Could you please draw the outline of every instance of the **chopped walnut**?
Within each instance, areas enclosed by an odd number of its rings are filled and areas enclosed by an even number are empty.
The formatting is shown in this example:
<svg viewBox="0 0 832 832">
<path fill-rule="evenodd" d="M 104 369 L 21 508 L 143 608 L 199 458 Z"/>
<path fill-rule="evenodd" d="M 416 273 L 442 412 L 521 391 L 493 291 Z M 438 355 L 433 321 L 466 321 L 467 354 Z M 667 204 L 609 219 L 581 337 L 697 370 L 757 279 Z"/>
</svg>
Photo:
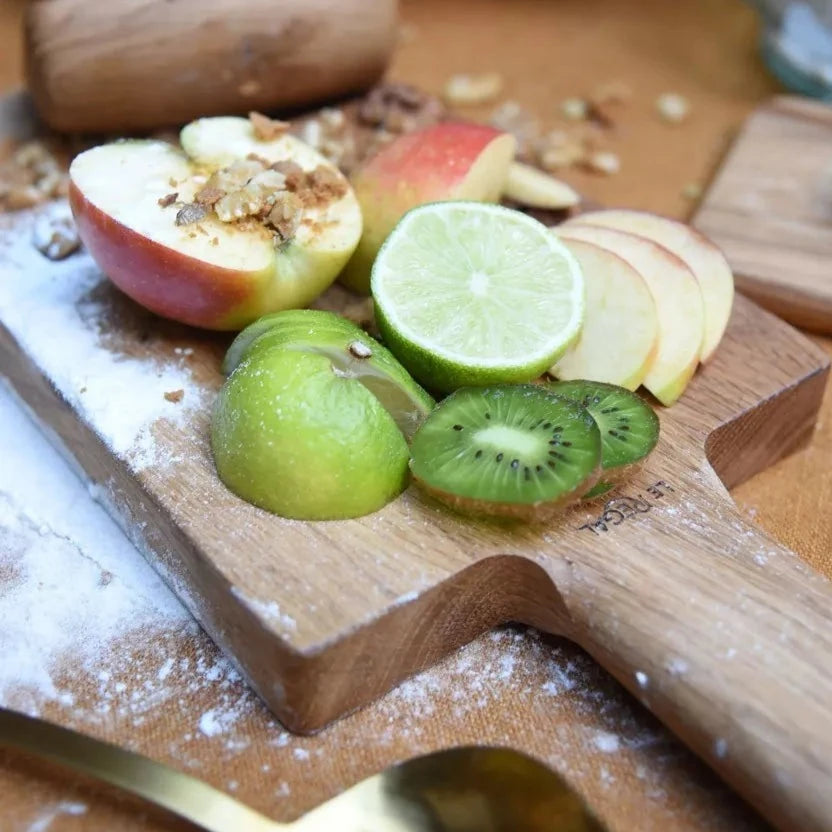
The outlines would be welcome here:
<svg viewBox="0 0 832 832">
<path fill-rule="evenodd" d="M 272 165 L 272 169 L 276 170 L 284 176 L 286 189 L 293 192 L 298 190 L 303 184 L 305 180 L 305 174 L 302 167 L 295 162 L 290 160 L 283 160 Z"/>
<path fill-rule="evenodd" d="M 214 172 L 205 183 L 205 188 L 216 188 L 228 194 L 241 188 L 253 177 L 267 166 L 260 162 L 248 158 L 234 161 L 230 166 Z"/>
<path fill-rule="evenodd" d="M 274 243 L 279 246 L 284 244 L 293 238 L 300 224 L 303 208 L 300 198 L 297 195 L 283 190 L 277 197 L 267 219 L 267 223 L 278 233 Z"/>
<path fill-rule="evenodd" d="M 13 211 L 30 208 L 59 196 L 65 196 L 68 190 L 68 176 L 47 146 L 39 141 L 29 141 L 19 146 L 9 159 L 0 165 L 0 211 Z"/>
<path fill-rule="evenodd" d="M 168 391 L 163 394 L 166 401 L 173 403 L 177 403 L 181 402 L 186 392 L 182 389 L 172 391 Z"/>
<path fill-rule="evenodd" d="M 499 73 L 491 72 L 478 75 L 466 74 L 458 74 L 453 76 L 447 81 L 443 91 L 443 98 L 449 105 L 456 106 L 476 105 L 488 103 L 496 99 L 503 87 L 503 78 Z"/>
<path fill-rule="evenodd" d="M 206 186 L 196 193 L 194 198 L 197 203 L 205 205 L 213 205 L 221 199 L 227 193 L 221 188 Z"/>
<path fill-rule="evenodd" d="M 158 205 L 163 208 L 168 207 L 176 202 L 178 198 L 178 192 L 173 192 L 161 197 L 158 201 Z"/>
<path fill-rule="evenodd" d="M 68 215 L 60 216 L 53 216 L 45 215 L 38 218 L 33 231 L 33 245 L 50 260 L 62 260 L 80 248 L 80 241 L 72 217 Z"/>
<path fill-rule="evenodd" d="M 536 145 L 538 160 L 543 168 L 550 171 L 571 166 L 581 161 L 585 158 L 587 151 L 582 137 L 568 133 L 562 130 L 555 130 L 545 135 Z"/>
<path fill-rule="evenodd" d="M 287 132 L 291 126 L 288 122 L 272 119 L 258 112 L 253 111 L 249 113 L 249 119 L 254 131 L 255 136 L 258 140 L 265 141 L 269 141 L 278 138 Z"/>
<path fill-rule="evenodd" d="M 219 219 L 224 222 L 231 222 L 249 216 L 256 216 L 267 212 L 274 203 L 278 193 L 285 189 L 285 177 L 278 171 L 271 169 L 266 169 L 258 173 L 247 182 L 241 189 L 225 195 L 214 204 L 214 209 Z"/>
<path fill-rule="evenodd" d="M 209 207 L 196 203 L 188 203 L 181 208 L 176 214 L 175 223 L 178 226 L 184 226 L 199 222 L 207 216 L 209 212 Z"/>
<path fill-rule="evenodd" d="M 347 184 L 343 177 L 331 168 L 320 165 L 306 175 L 306 183 L 300 195 L 304 205 L 308 207 L 312 206 L 321 207 L 344 196 L 347 190 Z"/>
<path fill-rule="evenodd" d="M 377 86 L 369 92 L 360 105 L 358 112 L 359 123 L 374 127 L 379 127 L 394 133 L 406 133 L 436 123 L 443 114 L 443 107 L 438 99 L 410 85 L 398 83 L 390 83 Z"/>
</svg>

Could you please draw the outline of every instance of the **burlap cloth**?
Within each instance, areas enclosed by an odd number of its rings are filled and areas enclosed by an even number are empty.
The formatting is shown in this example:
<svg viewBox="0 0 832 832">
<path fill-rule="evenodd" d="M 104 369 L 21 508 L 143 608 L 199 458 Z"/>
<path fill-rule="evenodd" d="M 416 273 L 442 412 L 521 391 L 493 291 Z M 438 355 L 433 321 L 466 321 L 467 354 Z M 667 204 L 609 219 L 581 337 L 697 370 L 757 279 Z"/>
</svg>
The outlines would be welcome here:
<svg viewBox="0 0 832 832">
<path fill-rule="evenodd" d="M 500 743 L 533 753 L 562 771 L 613 830 L 760 830 L 766 826 L 604 672 L 578 650 L 560 641 L 530 637 L 510 628 L 488 637 L 380 702 L 310 739 L 284 736 L 238 681 L 192 685 L 190 669 L 178 669 L 165 681 L 181 694 L 166 698 L 163 706 L 143 708 L 129 668 L 149 651 L 210 666 L 215 652 L 202 634 L 168 636 L 164 644 L 124 644 L 124 685 L 113 698 L 110 713 L 93 724 L 78 718 L 95 687 L 95 679 L 77 678 L 75 706 L 46 709 L 47 715 L 186 769 L 278 819 L 289 820 L 350 784 L 398 760 L 427 750 L 466 743 Z M 684 217 L 693 207 L 681 194 L 687 183 L 706 182 L 735 130 L 753 107 L 776 89 L 756 57 L 756 19 L 739 1 L 713 0 L 623 2 L 574 0 L 415 0 L 403 3 L 404 32 L 390 75 L 437 92 L 452 72 L 497 70 L 506 78 L 506 94 L 552 122 L 560 100 L 612 79 L 630 83 L 635 95 L 621 115 L 612 144 L 621 157 L 621 172 L 609 178 L 571 172 L 566 177 L 590 196 L 608 205 L 624 204 Z M 828 395 L 812 444 L 736 490 L 735 497 L 750 517 L 821 570 L 832 575 L 832 465 L 832 395 Z M 185 828 L 162 814 L 34 762 L 0 755 L 0 830 L 124 830 Z M 0 15 L 0 83 L 16 82 L 18 4 L 4 0 Z M 653 110 L 656 94 L 670 90 L 685 94 L 692 104 L 692 118 L 677 127 L 661 124 Z M 820 341 L 832 353 L 832 340 Z"/>
</svg>

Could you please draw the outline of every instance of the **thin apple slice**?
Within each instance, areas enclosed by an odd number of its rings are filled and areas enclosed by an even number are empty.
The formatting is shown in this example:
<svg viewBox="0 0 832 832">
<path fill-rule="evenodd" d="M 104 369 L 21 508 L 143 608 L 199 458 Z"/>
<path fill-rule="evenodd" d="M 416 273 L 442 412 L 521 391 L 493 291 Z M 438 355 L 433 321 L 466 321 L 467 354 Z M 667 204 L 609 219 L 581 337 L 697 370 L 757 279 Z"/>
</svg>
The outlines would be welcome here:
<svg viewBox="0 0 832 832">
<path fill-rule="evenodd" d="M 734 284 L 732 272 L 721 250 L 711 241 L 698 231 L 683 223 L 651 213 L 621 209 L 591 212 L 579 216 L 580 223 L 613 228 L 646 237 L 663 246 L 685 262 L 697 278 L 701 289 L 704 305 L 704 334 L 700 361 L 705 362 L 712 356 L 721 339 L 729 319 L 733 302 Z"/>
<path fill-rule="evenodd" d="M 177 224 L 177 214 L 204 187 L 208 165 L 197 167 L 173 145 L 157 141 L 128 141 L 99 146 L 77 156 L 70 169 L 70 201 L 81 239 L 100 268 L 129 296 L 157 314 L 196 326 L 214 329 L 239 329 L 265 313 L 307 305 L 332 283 L 356 246 L 361 230 L 360 210 L 352 190 L 337 170 L 311 148 L 284 144 L 288 157 L 307 171 L 323 165 L 343 182 L 342 195 L 304 206 L 299 224 L 286 244 L 276 245 L 275 235 L 256 222 L 223 222 L 211 211 L 191 224 Z"/>
<path fill-rule="evenodd" d="M 584 379 L 615 384 L 634 391 L 644 380 L 657 350 L 659 326 L 655 303 L 647 285 L 638 271 L 612 251 L 599 245 L 567 237 L 562 240 L 581 265 L 586 289 L 586 309 L 584 323 L 578 340 L 549 372 L 560 380 Z"/>
<path fill-rule="evenodd" d="M 556 228 L 562 240 L 579 240 L 602 246 L 625 260 L 641 274 L 653 297 L 658 317 L 659 337 L 656 354 L 642 383 L 662 403 L 669 406 L 681 395 L 695 371 L 699 361 L 702 339 L 704 315 L 701 291 L 693 273 L 685 263 L 668 250 L 649 239 L 625 232 L 600 226 L 583 225 L 570 222 Z M 615 349 L 611 342 L 608 348 Z"/>
<path fill-rule="evenodd" d="M 572 207 L 579 203 L 580 197 L 569 185 L 537 168 L 519 162 L 515 162 L 510 165 L 502 195 L 513 201 L 529 207 L 552 210 L 560 210 Z"/>
<path fill-rule="evenodd" d="M 355 253 L 339 279 L 351 289 L 368 293 L 371 267 L 382 244 L 401 218 L 408 210 L 424 203 L 451 200 L 496 202 L 502 193 L 507 173 L 516 149 L 514 136 L 484 125 L 469 123 L 444 122 L 425 129 L 400 136 L 384 148 L 351 178 L 361 206 L 364 222 L 364 232 Z"/>
</svg>

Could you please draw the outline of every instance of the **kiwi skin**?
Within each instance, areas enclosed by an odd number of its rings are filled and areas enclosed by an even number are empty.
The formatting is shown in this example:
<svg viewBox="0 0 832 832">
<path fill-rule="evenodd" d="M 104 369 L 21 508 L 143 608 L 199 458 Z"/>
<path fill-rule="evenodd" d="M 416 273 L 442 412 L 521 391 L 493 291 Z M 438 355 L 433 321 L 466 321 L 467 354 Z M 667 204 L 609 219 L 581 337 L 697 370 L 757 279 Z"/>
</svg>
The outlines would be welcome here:
<svg viewBox="0 0 832 832">
<path fill-rule="evenodd" d="M 459 513 L 486 518 L 498 517 L 530 524 L 548 522 L 561 513 L 565 508 L 581 500 L 586 492 L 594 487 L 602 474 L 600 462 L 588 477 L 577 488 L 553 501 L 543 501 L 532 503 L 509 503 L 475 499 L 462 496 L 440 489 L 419 478 L 411 471 L 414 481 L 428 494 Z"/>
<path fill-rule="evenodd" d="M 542 398 L 552 404 L 559 404 L 560 412 L 552 416 L 552 421 L 565 419 L 581 423 L 590 436 L 594 435 L 595 445 L 592 449 L 594 466 L 570 491 L 560 493 L 552 498 L 529 502 L 465 495 L 442 487 L 419 474 L 431 472 L 429 468 L 423 472 L 419 471 L 418 459 L 411 459 L 410 468 L 414 480 L 425 492 L 454 510 L 463 514 L 535 523 L 545 522 L 562 512 L 565 507 L 576 502 L 596 484 L 602 472 L 600 448 L 600 434 L 597 425 L 585 408 L 565 397 L 554 395 L 543 386 L 528 385 L 501 385 L 490 388 L 481 388 L 475 392 L 484 396 L 511 391 L 511 395 L 523 394 L 531 395 L 536 399 Z M 456 397 L 475 393 L 473 389 L 463 388 L 444 401 L 434 412 L 433 419 Z M 532 411 L 532 417 L 541 416 L 537 423 L 549 418 L 551 412 Z M 413 451 L 419 446 L 414 442 Z"/>
</svg>

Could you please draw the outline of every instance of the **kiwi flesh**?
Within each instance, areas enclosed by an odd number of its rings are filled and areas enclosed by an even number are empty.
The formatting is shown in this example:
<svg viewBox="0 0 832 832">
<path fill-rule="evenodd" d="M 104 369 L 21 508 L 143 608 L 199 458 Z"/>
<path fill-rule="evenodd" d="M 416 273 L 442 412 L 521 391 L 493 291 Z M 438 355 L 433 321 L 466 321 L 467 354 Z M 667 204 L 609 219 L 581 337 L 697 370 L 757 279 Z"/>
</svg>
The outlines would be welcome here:
<svg viewBox="0 0 832 832">
<path fill-rule="evenodd" d="M 612 384 L 582 380 L 551 383 L 548 388 L 551 392 L 569 399 L 585 407 L 598 424 L 602 442 L 602 473 L 600 481 L 584 497 L 591 498 L 607 493 L 625 473 L 632 472 L 632 468 L 648 456 L 655 446 L 659 437 L 659 420 L 651 406 L 635 393 Z"/>
<path fill-rule="evenodd" d="M 417 431 L 411 444 L 411 470 L 416 481 L 428 492 L 453 508 L 468 513 L 493 515 L 532 521 L 546 520 L 564 505 L 579 498 L 596 483 L 601 470 L 601 440 L 598 426 L 585 408 L 539 385 L 525 384 L 459 389 L 438 405 Z"/>
</svg>

